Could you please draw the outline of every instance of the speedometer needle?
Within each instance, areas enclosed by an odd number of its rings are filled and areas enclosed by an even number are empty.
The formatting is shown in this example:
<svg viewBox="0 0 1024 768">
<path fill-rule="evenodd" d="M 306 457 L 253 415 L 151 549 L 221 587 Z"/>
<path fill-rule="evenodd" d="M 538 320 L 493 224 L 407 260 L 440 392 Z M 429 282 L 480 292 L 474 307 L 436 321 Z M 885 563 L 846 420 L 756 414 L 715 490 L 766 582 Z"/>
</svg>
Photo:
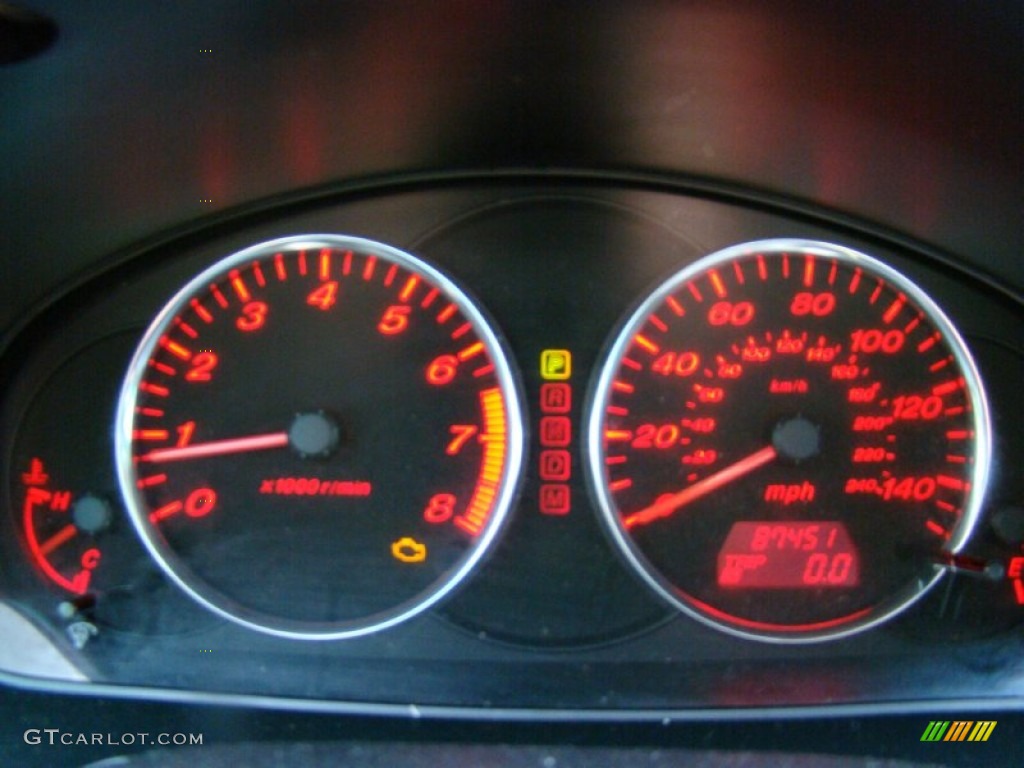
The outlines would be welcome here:
<svg viewBox="0 0 1024 768">
<path fill-rule="evenodd" d="M 680 508 L 744 476 L 775 459 L 778 455 L 776 447 L 769 445 L 678 492 L 666 497 L 643 509 L 627 516 L 622 521 L 625 528 L 629 529 L 671 515 Z"/>
<path fill-rule="evenodd" d="M 288 446 L 290 437 L 286 431 L 226 439 L 185 446 L 156 449 L 138 457 L 139 462 L 166 462 L 271 449 Z"/>
</svg>

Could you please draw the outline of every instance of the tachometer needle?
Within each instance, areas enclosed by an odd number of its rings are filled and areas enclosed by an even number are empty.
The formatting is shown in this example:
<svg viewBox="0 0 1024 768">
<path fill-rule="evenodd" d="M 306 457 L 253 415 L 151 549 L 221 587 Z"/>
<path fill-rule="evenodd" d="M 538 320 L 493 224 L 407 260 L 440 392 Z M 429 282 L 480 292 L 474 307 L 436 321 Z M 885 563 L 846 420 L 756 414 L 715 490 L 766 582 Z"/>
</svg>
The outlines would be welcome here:
<svg viewBox="0 0 1024 768">
<path fill-rule="evenodd" d="M 288 432 L 282 431 L 273 433 L 226 439 L 185 446 L 156 449 L 138 457 L 139 462 L 168 462 L 228 454 L 233 454 L 278 448 L 287 446 L 289 442 Z"/>
<path fill-rule="evenodd" d="M 778 454 L 774 446 L 769 445 L 678 492 L 666 497 L 643 509 L 627 516 L 622 521 L 625 528 L 629 529 L 639 525 L 643 525 L 672 514 L 680 508 L 742 477 L 775 459 Z"/>
</svg>

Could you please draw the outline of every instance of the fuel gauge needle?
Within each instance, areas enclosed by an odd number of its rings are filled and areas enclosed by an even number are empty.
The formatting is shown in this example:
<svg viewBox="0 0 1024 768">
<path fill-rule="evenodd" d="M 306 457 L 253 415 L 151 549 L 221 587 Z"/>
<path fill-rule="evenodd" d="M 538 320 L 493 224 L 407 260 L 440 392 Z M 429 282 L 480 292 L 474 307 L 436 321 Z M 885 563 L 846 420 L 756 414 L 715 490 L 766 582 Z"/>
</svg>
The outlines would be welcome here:
<svg viewBox="0 0 1024 768">
<path fill-rule="evenodd" d="M 137 460 L 141 462 L 169 462 L 229 454 L 233 454 L 284 447 L 289 444 L 289 432 L 281 431 L 272 433 L 225 439 L 178 447 L 160 448 L 139 456 Z"/>
<path fill-rule="evenodd" d="M 682 507 L 750 473 L 775 459 L 779 455 L 774 445 L 769 445 L 747 456 L 711 475 L 676 493 L 666 497 L 637 512 L 631 514 L 622 519 L 623 525 L 627 529 L 646 524 L 658 519 L 670 516 Z"/>
</svg>

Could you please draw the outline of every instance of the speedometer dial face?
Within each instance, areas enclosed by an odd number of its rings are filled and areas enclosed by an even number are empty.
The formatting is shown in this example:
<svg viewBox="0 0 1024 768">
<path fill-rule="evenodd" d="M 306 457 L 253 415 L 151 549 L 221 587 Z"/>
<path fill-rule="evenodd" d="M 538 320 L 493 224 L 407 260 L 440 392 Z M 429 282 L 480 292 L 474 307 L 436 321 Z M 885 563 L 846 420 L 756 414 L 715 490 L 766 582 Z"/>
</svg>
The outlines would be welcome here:
<svg viewBox="0 0 1024 768">
<path fill-rule="evenodd" d="M 498 338 L 475 305 L 449 278 L 416 257 L 382 244 L 356 238 L 321 235 L 270 241 L 230 256 L 191 281 L 162 311 L 137 350 L 122 391 L 116 437 L 119 478 L 135 527 L 152 555 L 185 591 L 209 609 L 251 628 L 290 637 L 340 638 L 382 629 L 424 610 L 465 578 L 493 541 L 509 507 L 521 462 L 522 430 L 517 387 Z"/>
<path fill-rule="evenodd" d="M 770 240 L 736 246 L 703 259 L 667 280 L 634 313 L 615 340 L 598 382 L 588 426 L 589 463 L 596 494 L 614 540 L 646 581 L 680 609 L 731 633 L 780 641 L 802 641 L 840 636 L 876 624 L 911 604 L 951 566 L 975 525 L 988 471 L 989 435 L 986 402 L 973 364 L 956 330 L 922 291 L 893 269 L 859 252 L 821 242 Z"/>
</svg>

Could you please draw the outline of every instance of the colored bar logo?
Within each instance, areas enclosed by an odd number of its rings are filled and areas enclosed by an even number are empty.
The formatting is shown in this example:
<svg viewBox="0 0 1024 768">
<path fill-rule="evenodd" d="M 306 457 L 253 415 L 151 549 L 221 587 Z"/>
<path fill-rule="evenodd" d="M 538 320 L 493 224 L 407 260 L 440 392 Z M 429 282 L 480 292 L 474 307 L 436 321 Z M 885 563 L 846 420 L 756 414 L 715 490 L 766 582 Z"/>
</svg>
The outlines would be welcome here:
<svg viewBox="0 0 1024 768">
<path fill-rule="evenodd" d="M 930 721 L 920 740 L 923 742 L 950 741 L 960 742 L 965 741 L 981 742 L 988 741 L 998 721 Z"/>
</svg>

